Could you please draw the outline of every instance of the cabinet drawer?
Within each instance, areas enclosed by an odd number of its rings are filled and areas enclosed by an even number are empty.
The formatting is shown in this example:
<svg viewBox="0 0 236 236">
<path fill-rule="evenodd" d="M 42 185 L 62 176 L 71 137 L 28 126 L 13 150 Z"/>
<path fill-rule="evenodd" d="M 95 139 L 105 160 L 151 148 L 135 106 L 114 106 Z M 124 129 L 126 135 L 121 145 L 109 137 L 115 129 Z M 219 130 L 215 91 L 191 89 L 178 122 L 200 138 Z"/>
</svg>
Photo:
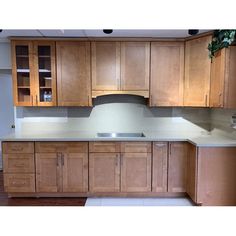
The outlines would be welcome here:
<svg viewBox="0 0 236 236">
<path fill-rule="evenodd" d="M 5 191 L 9 193 L 10 192 L 18 193 L 21 192 L 35 192 L 35 175 L 33 174 L 4 174 L 4 185 Z"/>
<path fill-rule="evenodd" d="M 9 154 L 12 153 L 34 153 L 34 142 L 3 142 L 3 153 Z"/>
<path fill-rule="evenodd" d="M 87 153 L 88 151 L 88 142 L 36 142 L 36 152 L 39 153 L 52 153 L 61 152 L 66 153 L 64 152 L 73 153 Z"/>
<path fill-rule="evenodd" d="M 151 151 L 151 142 L 122 142 L 121 145 L 121 152 L 128 153 L 150 153 Z"/>
<path fill-rule="evenodd" d="M 4 154 L 3 157 L 3 163 L 4 169 L 3 167 L 4 173 L 24 173 L 28 172 L 29 173 L 33 173 L 35 172 L 34 155 L 35 154 Z"/>
<path fill-rule="evenodd" d="M 90 142 L 89 145 L 89 152 L 109 152 L 107 153 L 112 152 L 120 152 L 120 142 Z"/>
</svg>

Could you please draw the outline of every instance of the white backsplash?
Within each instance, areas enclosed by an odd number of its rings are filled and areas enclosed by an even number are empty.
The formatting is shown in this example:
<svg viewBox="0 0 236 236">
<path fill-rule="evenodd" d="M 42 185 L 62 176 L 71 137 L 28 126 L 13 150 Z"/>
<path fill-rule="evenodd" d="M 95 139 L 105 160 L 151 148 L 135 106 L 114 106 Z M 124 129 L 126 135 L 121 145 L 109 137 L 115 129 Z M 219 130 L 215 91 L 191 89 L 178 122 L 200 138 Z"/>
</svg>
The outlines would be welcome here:
<svg viewBox="0 0 236 236">
<path fill-rule="evenodd" d="M 20 107 L 16 109 L 16 132 L 51 132 L 60 130 L 63 131 L 72 131 L 115 132 L 128 132 L 151 131 L 166 131 L 186 133 L 190 132 L 195 134 L 207 133 L 210 128 L 210 109 L 190 108 L 149 108 L 146 104 L 146 100 L 140 97 L 124 95 L 120 96 L 114 95 L 116 96 L 106 96 L 98 98 L 94 101 L 95 106 L 92 108 L 78 108 L 72 107 L 64 108 L 60 107 L 50 108 L 26 108 Z"/>
</svg>

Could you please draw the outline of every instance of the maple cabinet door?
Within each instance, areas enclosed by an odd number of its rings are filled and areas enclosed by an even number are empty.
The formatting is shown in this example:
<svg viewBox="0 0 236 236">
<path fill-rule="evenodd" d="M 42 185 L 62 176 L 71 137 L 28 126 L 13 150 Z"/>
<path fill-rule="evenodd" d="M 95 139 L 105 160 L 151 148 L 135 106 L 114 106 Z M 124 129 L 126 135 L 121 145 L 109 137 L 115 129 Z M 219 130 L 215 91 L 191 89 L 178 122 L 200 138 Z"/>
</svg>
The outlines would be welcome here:
<svg viewBox="0 0 236 236">
<path fill-rule="evenodd" d="M 120 154 L 118 153 L 90 153 L 89 156 L 89 191 L 92 192 L 119 192 L 120 190 Z"/>
<path fill-rule="evenodd" d="M 40 193 L 41 192 L 45 193 L 56 192 L 61 192 L 62 177 L 61 174 L 61 165 L 58 154 L 56 153 L 36 153 L 36 191 Z"/>
<path fill-rule="evenodd" d="M 120 42 L 92 42 L 92 90 L 101 90 L 107 91 L 116 90 L 120 90 Z"/>
<path fill-rule="evenodd" d="M 203 107 L 209 107 L 209 97 L 210 81 L 211 65 L 211 61 L 208 54 L 209 54 L 208 49 L 208 45 L 211 41 L 212 36 L 203 37 L 187 41 L 185 45 L 185 75 L 184 98 L 184 106 Z"/>
<path fill-rule="evenodd" d="M 57 79 L 58 101 L 58 106 L 91 106 L 91 87 L 90 64 L 90 42 L 62 42 L 56 42 L 57 58 Z"/>
<path fill-rule="evenodd" d="M 87 192 L 88 190 L 88 153 L 69 153 L 65 154 L 62 154 L 62 158 L 63 178 L 63 192 Z"/>
<path fill-rule="evenodd" d="M 183 106 L 183 93 L 184 71 L 184 42 L 151 42 L 151 66 L 150 89 L 150 106 Z"/>
<path fill-rule="evenodd" d="M 188 148 L 188 144 L 184 142 L 172 142 L 170 143 L 169 144 L 169 151 L 168 172 L 168 192 L 186 192 L 187 178 L 187 164 Z"/>
<path fill-rule="evenodd" d="M 153 153 L 152 172 L 152 191 L 155 192 L 167 192 L 167 170 L 168 150 L 168 142 L 154 142 L 153 145 Z"/>
<path fill-rule="evenodd" d="M 128 90 L 138 91 L 149 90 L 149 79 L 150 57 L 150 42 L 121 42 L 121 90 L 127 91 Z"/>
<path fill-rule="evenodd" d="M 124 192 L 151 192 L 151 153 L 123 153 L 121 159 L 121 191 Z"/>
</svg>

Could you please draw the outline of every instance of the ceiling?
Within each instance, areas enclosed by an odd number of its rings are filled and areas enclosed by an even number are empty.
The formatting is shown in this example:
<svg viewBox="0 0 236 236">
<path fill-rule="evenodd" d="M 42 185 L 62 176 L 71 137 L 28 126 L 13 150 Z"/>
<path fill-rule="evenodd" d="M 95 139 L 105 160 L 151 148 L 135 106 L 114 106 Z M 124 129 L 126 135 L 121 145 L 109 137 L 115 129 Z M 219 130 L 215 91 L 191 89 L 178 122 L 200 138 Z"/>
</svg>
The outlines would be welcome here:
<svg viewBox="0 0 236 236">
<path fill-rule="evenodd" d="M 188 34 L 188 30 L 182 30 L 184 29 L 178 30 L 156 30 L 158 29 L 150 30 L 119 30 L 117 29 L 113 31 L 113 33 L 108 35 L 103 33 L 102 28 L 101 30 L 95 29 L 97 30 L 62 30 L 64 29 L 58 30 L 59 29 L 55 30 L 3 30 L 0 34 L 0 38 L 2 41 L 7 39 L 7 38 L 12 36 L 33 37 L 150 37 L 179 38 L 191 36 Z M 209 29 L 207 30 L 199 30 L 199 33 L 210 31 Z"/>
</svg>

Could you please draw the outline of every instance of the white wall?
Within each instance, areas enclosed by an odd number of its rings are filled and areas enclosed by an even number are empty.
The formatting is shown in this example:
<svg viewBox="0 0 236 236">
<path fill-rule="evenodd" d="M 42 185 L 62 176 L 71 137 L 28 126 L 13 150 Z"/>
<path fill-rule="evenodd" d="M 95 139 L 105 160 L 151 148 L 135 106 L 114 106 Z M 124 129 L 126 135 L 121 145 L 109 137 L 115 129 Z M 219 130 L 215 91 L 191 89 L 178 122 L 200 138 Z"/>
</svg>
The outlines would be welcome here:
<svg viewBox="0 0 236 236">
<path fill-rule="evenodd" d="M 140 97 L 124 95 L 120 96 L 114 95 L 112 96 L 106 96 L 98 98 L 94 101 L 95 106 L 91 108 L 17 108 L 16 121 L 16 131 L 30 132 L 49 132 L 57 130 L 66 131 L 83 131 L 106 132 L 112 131 L 117 132 L 148 131 L 163 131 L 190 132 L 200 133 L 210 129 L 210 116 L 209 109 L 187 108 L 149 108 L 146 104 L 146 100 Z"/>
</svg>

